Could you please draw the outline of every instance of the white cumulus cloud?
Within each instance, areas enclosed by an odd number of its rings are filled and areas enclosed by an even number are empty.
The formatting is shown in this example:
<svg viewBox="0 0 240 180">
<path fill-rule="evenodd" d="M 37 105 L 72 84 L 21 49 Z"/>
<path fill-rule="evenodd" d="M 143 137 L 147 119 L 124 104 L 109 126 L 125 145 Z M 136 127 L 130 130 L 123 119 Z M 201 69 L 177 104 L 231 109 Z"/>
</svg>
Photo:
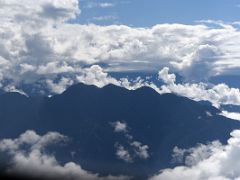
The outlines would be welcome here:
<svg viewBox="0 0 240 180">
<path fill-rule="evenodd" d="M 240 33 L 236 25 L 219 21 L 200 21 L 193 25 L 175 24 L 159 24 L 152 27 L 144 28 L 131 27 L 124 25 L 99 26 L 94 24 L 84 25 L 68 22 L 80 15 L 80 6 L 78 0 L 46 0 L 34 1 L 0 0 L 0 39 L 0 87 L 5 90 L 14 89 L 21 91 L 21 85 L 35 85 L 42 90 L 47 89 L 54 93 L 60 93 L 72 84 L 79 82 L 96 85 L 102 87 L 110 83 L 130 89 L 134 89 L 144 86 L 149 86 L 161 93 L 171 92 L 197 100 L 210 100 L 216 107 L 220 104 L 240 104 L 239 89 L 231 88 L 224 84 L 210 86 L 205 83 L 198 83 L 212 76 L 226 73 L 231 74 L 238 73 L 240 66 L 239 59 L 240 55 L 239 48 Z M 140 78 L 136 83 L 124 78 L 117 80 L 108 75 L 108 71 L 155 71 L 164 68 L 158 75 L 166 84 L 160 88 L 150 82 L 145 82 Z M 184 77 L 186 81 L 193 80 L 197 83 L 176 84 L 176 75 L 168 73 L 170 69 Z M 101 6 L 110 6 L 107 2 Z"/>
<path fill-rule="evenodd" d="M 240 122 L 240 113 L 236 112 L 235 112 L 221 111 L 223 112 L 219 115 L 222 115 L 228 118 L 235 120 L 239 120 Z"/>
<path fill-rule="evenodd" d="M 128 150 L 122 145 L 118 143 L 115 144 L 116 152 L 116 156 L 120 159 L 128 163 L 132 163 L 133 162 L 133 158 L 130 154 Z"/>
<path fill-rule="evenodd" d="M 128 127 L 126 123 L 118 121 L 111 123 L 114 129 L 114 132 L 119 133 L 123 133 L 123 134 L 125 137 L 127 142 L 125 146 L 119 143 L 120 142 L 115 143 L 116 154 L 117 158 L 122 160 L 128 163 L 133 163 L 136 158 L 138 158 L 144 160 L 148 159 L 150 156 L 149 150 L 149 146 L 147 145 L 145 145 L 141 142 L 134 140 L 135 139 L 131 134 L 129 131 L 130 128 Z"/>
<path fill-rule="evenodd" d="M 51 154 L 47 154 L 45 150 L 50 144 L 54 144 L 62 142 L 65 142 L 69 139 L 65 136 L 56 132 L 50 132 L 44 135 L 40 136 L 35 131 L 28 130 L 15 139 L 4 139 L 0 141 L 0 152 L 7 152 L 10 156 L 11 163 L 6 172 L 10 174 L 13 173 L 18 174 L 30 177 L 43 178 L 51 178 L 75 180 L 83 179 L 90 180 L 123 180 L 130 179 L 130 177 L 124 176 L 111 176 L 101 177 L 97 174 L 92 173 L 85 170 L 79 165 L 73 162 L 68 162 L 63 165 L 60 164 L 55 157 Z"/>
<path fill-rule="evenodd" d="M 104 71 L 154 71 L 166 66 L 168 66 L 172 71 L 177 72 L 187 79 L 200 80 L 222 73 L 237 73 L 240 67 L 239 58 L 240 57 L 239 48 L 240 33 L 238 28 L 233 24 L 229 24 L 222 22 L 210 22 L 220 26 L 214 27 L 203 21 L 195 25 L 173 24 L 159 24 L 152 27 L 144 28 L 131 27 L 124 25 L 99 26 L 94 24 L 84 25 L 73 23 L 69 23 L 69 20 L 76 18 L 80 13 L 79 2 L 76 0 L 44 0 L 36 1 L 22 0 L 24 1 L 10 0 L 8 1 L 0 0 L 0 19 L 1 23 L 0 28 L 0 76 L 1 86 L 6 86 L 5 82 L 11 82 L 17 89 L 22 83 L 33 84 L 38 82 L 45 86 L 47 80 L 54 82 L 59 75 L 65 78 L 71 78 L 74 82 L 77 77 L 81 78 L 84 67 L 89 67 L 96 64 L 104 64 Z M 102 7 L 112 6 L 107 2 L 101 4 Z"/>
<path fill-rule="evenodd" d="M 223 145 L 219 142 L 215 141 L 207 145 L 200 145 L 194 148 L 188 149 L 178 150 L 180 149 L 174 151 L 181 155 L 185 153 L 189 154 L 185 158 L 185 166 L 178 166 L 172 169 L 166 169 L 162 170 L 156 175 L 149 179 L 154 180 L 177 180 L 181 179 L 188 180 L 231 180 L 236 180 L 240 179 L 239 163 L 240 153 L 240 130 L 236 130 L 231 133 L 232 137 L 229 139 L 227 145 Z"/>
<path fill-rule="evenodd" d="M 165 83 L 165 85 L 161 86 L 159 90 L 160 93 L 174 93 L 183 96 L 199 101 L 199 100 L 210 101 L 214 106 L 218 107 L 222 104 L 227 104 L 240 105 L 240 90 L 237 88 L 231 88 L 225 84 L 209 85 L 205 83 L 176 83 L 175 75 L 173 74 L 169 74 L 169 69 L 167 68 L 163 68 L 159 73 L 159 79 L 162 79 Z"/>
<path fill-rule="evenodd" d="M 122 132 L 127 133 L 128 130 L 126 129 L 128 128 L 126 123 L 118 121 L 117 121 L 113 123 L 111 123 L 114 128 L 114 131 L 117 132 Z"/>
</svg>

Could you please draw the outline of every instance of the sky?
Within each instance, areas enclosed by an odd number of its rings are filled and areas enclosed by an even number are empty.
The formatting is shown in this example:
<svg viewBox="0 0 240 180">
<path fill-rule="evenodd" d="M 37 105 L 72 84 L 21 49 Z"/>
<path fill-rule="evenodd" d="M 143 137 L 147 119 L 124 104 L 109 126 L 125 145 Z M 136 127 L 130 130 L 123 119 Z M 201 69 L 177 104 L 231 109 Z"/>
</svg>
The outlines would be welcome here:
<svg viewBox="0 0 240 180">
<path fill-rule="evenodd" d="M 165 1 L 121 0 L 117 1 L 109 0 L 102 1 L 84 0 L 42 0 L 36 1 L 24 0 L 20 1 L 16 0 L 7 1 L 0 0 L 0 86 L 0 90 L 11 92 L 16 91 L 25 94 L 39 94 L 50 95 L 63 92 L 69 86 L 81 82 L 102 87 L 110 83 L 130 89 L 134 89 L 144 86 L 153 87 L 158 93 L 167 93 L 171 92 L 197 100 L 207 100 L 217 107 L 224 104 L 240 105 L 240 87 L 238 83 L 240 66 L 240 32 L 239 9 L 240 2 L 236 0 L 210 0 L 206 1 L 174 0 Z M 144 73 L 148 75 L 139 77 L 129 76 L 133 73 Z M 229 78 L 220 78 L 225 81 L 219 81 L 218 76 L 234 77 L 234 82 Z M 178 83 L 177 77 L 181 77 L 182 81 Z M 113 72 L 117 76 L 112 76 Z"/>
<path fill-rule="evenodd" d="M 240 107 L 240 101 L 240 8 L 240 0 L 117 0 L 40 0 L 36 1 L 30 0 L 0 0 L 0 91 L 9 92 L 18 92 L 27 96 L 41 95 L 50 96 L 64 92 L 70 86 L 77 83 L 93 84 L 100 88 L 108 84 L 112 84 L 132 90 L 145 86 L 151 87 L 160 94 L 172 93 L 198 101 L 208 101 L 215 107 L 222 111 L 221 115 L 225 116 L 234 120 L 240 120 L 240 112 L 229 112 L 222 107 L 227 105 Z M 226 145 L 213 142 L 204 146 L 198 146 L 192 149 L 176 149 L 180 152 L 187 153 L 196 163 L 163 171 L 151 179 L 166 179 L 197 179 L 231 179 L 240 177 L 239 164 L 235 159 L 239 157 L 240 131 L 232 131 L 231 137 Z M 54 158 L 48 158 L 39 151 L 45 147 L 39 143 L 41 139 L 49 139 L 49 134 L 41 136 L 32 131 L 28 131 L 17 139 L 11 139 L 0 141 L 0 149 L 9 150 L 15 158 L 19 155 L 28 161 L 24 151 L 20 150 L 21 142 L 21 137 L 35 137 L 35 140 L 26 138 L 32 150 L 31 155 L 37 152 L 42 172 L 48 172 L 49 168 L 53 168 L 53 172 L 72 174 L 76 170 L 77 178 L 85 175 L 91 179 L 95 179 L 99 175 L 87 172 L 78 165 L 71 163 L 63 167 L 57 163 Z M 148 76 L 131 78 L 127 76 L 115 78 L 110 73 L 119 73 L 129 74 L 147 72 Z M 51 143 L 53 139 L 61 140 L 65 137 L 59 134 L 50 134 L 52 138 L 46 143 Z M 147 156 L 147 145 L 137 143 Z M 223 76 L 224 81 L 219 81 L 218 76 Z M 155 74 L 154 82 L 150 74 Z M 178 82 L 177 77 L 181 77 L 182 81 Z M 16 146 L 12 146 L 15 142 L 20 142 Z M 115 124 L 124 127 L 120 122 Z M 45 163 L 52 165 L 46 168 Z M 195 155 L 200 153 L 201 158 Z M 16 161 L 17 165 L 23 163 Z M 210 80 L 215 78 L 214 83 Z"/>
<path fill-rule="evenodd" d="M 82 23 L 94 23 L 102 25 L 119 24 L 124 24 L 129 26 L 140 27 L 148 27 L 153 26 L 160 23 L 174 23 L 193 24 L 197 21 L 202 20 L 221 20 L 227 22 L 231 22 L 238 21 L 240 13 L 239 11 L 240 5 L 239 7 L 240 1 L 238 0 L 203 0 L 199 1 L 185 0 L 170 0 L 166 1 L 162 0 L 117 0 L 101 1 L 84 0 L 80 1 L 82 9 L 82 14 L 77 20 L 77 22 Z M 99 6 L 102 4 L 108 3 L 108 6 Z"/>
</svg>

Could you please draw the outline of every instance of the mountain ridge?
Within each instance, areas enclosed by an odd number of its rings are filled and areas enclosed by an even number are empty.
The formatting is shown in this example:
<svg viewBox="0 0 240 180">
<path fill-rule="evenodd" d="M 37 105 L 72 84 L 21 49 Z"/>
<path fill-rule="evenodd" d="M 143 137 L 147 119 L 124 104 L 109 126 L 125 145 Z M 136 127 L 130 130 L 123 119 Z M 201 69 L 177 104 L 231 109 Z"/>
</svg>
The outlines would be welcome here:
<svg viewBox="0 0 240 180">
<path fill-rule="evenodd" d="M 80 164 L 84 169 L 102 174 L 124 174 L 136 177 L 141 180 L 157 172 L 161 169 L 176 166 L 172 162 L 172 151 L 175 146 L 182 148 L 189 148 L 194 146 L 199 143 L 204 143 L 219 139 L 222 143 L 226 143 L 231 131 L 240 127 L 240 122 L 231 120 L 219 115 L 220 110 L 208 104 L 197 102 L 190 99 L 173 94 L 159 94 L 153 89 L 149 87 L 145 87 L 134 90 L 129 90 L 114 85 L 110 85 L 100 88 L 92 85 L 78 84 L 72 86 L 62 93 L 51 97 L 27 97 L 23 95 L 15 93 L 9 93 L 0 96 L 0 122 L 5 125 L 0 127 L 0 138 L 7 138 L 15 137 L 27 130 L 31 129 L 41 134 L 51 131 L 57 131 L 71 138 L 72 142 L 62 150 L 58 149 L 54 149 L 61 162 L 66 162 L 71 157 L 69 152 L 77 150 L 74 161 Z M 126 124 L 128 131 L 128 137 L 132 136 L 134 140 L 148 146 L 149 159 L 134 159 L 134 162 L 130 163 L 125 162 L 116 156 L 116 142 L 128 148 L 129 152 L 133 151 L 128 143 L 132 141 L 127 138 L 126 134 L 114 132 L 113 122 L 120 122 Z"/>
</svg>

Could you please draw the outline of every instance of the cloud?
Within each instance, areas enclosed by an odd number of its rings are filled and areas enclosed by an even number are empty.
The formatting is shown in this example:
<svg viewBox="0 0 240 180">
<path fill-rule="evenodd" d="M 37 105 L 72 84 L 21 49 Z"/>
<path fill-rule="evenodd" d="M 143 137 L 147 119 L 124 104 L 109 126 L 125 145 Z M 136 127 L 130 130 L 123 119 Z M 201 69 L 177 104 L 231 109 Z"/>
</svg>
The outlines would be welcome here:
<svg viewBox="0 0 240 180">
<path fill-rule="evenodd" d="M 225 84 L 219 84 L 215 85 L 199 82 L 201 83 L 176 83 L 176 75 L 169 73 L 169 68 L 166 67 L 159 71 L 158 76 L 159 80 L 163 81 L 164 85 L 158 86 L 152 82 L 147 79 L 144 79 L 139 77 L 135 79 L 130 80 L 126 78 L 122 78 L 118 79 L 112 77 L 102 68 L 98 65 L 94 65 L 87 68 L 83 68 L 79 67 L 75 69 L 73 69 L 66 65 L 60 66 L 62 68 L 56 68 L 60 65 L 52 64 L 48 65 L 44 68 L 40 67 L 41 71 L 38 71 L 38 73 L 42 73 L 49 72 L 49 77 L 53 76 L 54 78 L 49 78 L 43 81 L 44 86 L 49 89 L 53 93 L 62 93 L 66 88 L 75 83 L 81 82 L 90 85 L 94 85 L 101 88 L 109 84 L 114 84 L 114 85 L 126 88 L 130 90 L 134 90 L 146 86 L 152 88 L 160 94 L 169 93 L 174 93 L 198 101 L 208 101 L 212 103 L 215 107 L 219 108 L 220 106 L 225 104 L 240 105 L 240 90 L 237 88 L 231 88 Z M 13 83 L 8 85 L 4 86 L 6 91 L 15 92 L 19 92 L 26 95 L 22 90 L 18 88 Z M 76 72 L 77 76 L 72 76 L 68 74 L 63 75 L 67 70 Z M 64 73 L 61 77 L 57 76 L 58 71 Z"/>
<path fill-rule="evenodd" d="M 187 166 L 193 166 L 197 164 L 198 164 L 198 162 L 202 161 L 205 159 L 209 158 L 212 154 L 216 152 L 220 149 L 224 149 L 223 148 L 222 144 L 218 141 L 214 141 L 205 145 L 203 144 L 199 144 L 195 147 L 187 149 L 182 149 L 174 146 L 172 158 L 173 156 L 173 162 L 178 163 L 183 163 Z"/>
<path fill-rule="evenodd" d="M 143 145 L 143 143 L 138 141 L 134 140 L 135 139 L 131 134 L 129 131 L 130 128 L 128 127 L 126 123 L 118 121 L 111 123 L 111 125 L 114 129 L 114 132 L 118 133 L 122 133 L 125 137 L 127 142 L 125 146 L 121 144 L 118 142 L 115 143 L 116 154 L 117 158 L 122 160 L 128 163 L 133 163 L 136 158 L 144 160 L 148 159 L 150 157 L 149 150 L 149 146 L 147 145 Z"/>
<path fill-rule="evenodd" d="M 123 146 L 118 143 L 115 144 L 116 152 L 116 156 L 120 159 L 126 162 L 131 163 L 133 162 L 133 159 L 130 154 L 129 151 L 124 148 L 124 146 Z"/>
<path fill-rule="evenodd" d="M 27 176 L 29 177 L 44 178 L 71 179 L 72 180 L 84 179 L 93 180 L 99 180 L 103 179 L 110 180 L 123 180 L 130 178 L 126 176 L 113 176 L 101 177 L 97 174 L 92 173 L 85 170 L 79 165 L 73 162 L 68 162 L 61 166 L 54 156 L 46 153 L 46 147 L 52 144 L 65 143 L 69 140 L 67 137 L 56 132 L 50 132 L 44 135 L 40 136 L 35 131 L 28 130 L 15 139 L 4 139 L 0 141 L 0 152 L 6 152 L 10 155 L 11 159 L 10 168 L 9 166 L 6 173 L 13 174 L 11 173 Z"/>
<path fill-rule="evenodd" d="M 26 0 L 22 1 L 14 0 L 10 1 L 0 1 L 0 24 L 0 87 L 7 90 L 9 86 L 21 90 L 22 85 L 37 86 L 40 92 L 47 89 L 52 93 L 59 93 L 73 83 L 82 82 L 89 84 L 94 84 L 101 87 L 110 83 L 130 89 L 135 89 L 144 85 L 152 87 L 160 93 L 172 92 L 196 100 L 210 100 L 216 107 L 220 104 L 240 104 L 239 89 L 231 88 L 224 84 L 212 86 L 199 82 L 213 76 L 226 73 L 231 74 L 238 73 L 240 66 L 239 59 L 240 55 L 239 50 L 240 31 L 232 24 L 216 21 L 199 21 L 196 25 L 173 24 L 160 24 L 147 28 L 130 27 L 122 25 L 100 26 L 91 24 L 87 26 L 68 22 L 80 14 L 79 4 L 77 0 L 45 0 L 34 2 Z M 168 67 L 159 72 L 159 76 L 167 84 L 160 88 L 150 82 L 139 79 L 133 82 L 125 78 L 118 80 L 108 75 L 108 71 L 156 71 L 164 67 Z M 169 68 L 173 72 L 182 75 L 188 83 L 191 79 L 191 83 L 177 84 L 175 75 L 169 73 Z"/>
<path fill-rule="evenodd" d="M 52 80 L 48 80 L 46 81 L 47 85 L 52 92 L 55 93 L 59 94 L 65 91 L 67 87 L 68 87 L 73 84 L 73 80 L 63 77 L 63 79 L 62 77 L 58 83 L 54 83 Z"/>
<path fill-rule="evenodd" d="M 240 113 L 234 112 L 222 111 L 222 113 L 220 115 L 224 116 L 231 119 L 240 121 Z"/>
<path fill-rule="evenodd" d="M 1 21 L 5 22 L 4 23 L 8 22 L 15 23 L 20 23 L 20 25 L 37 25 L 37 23 L 41 23 L 38 25 L 40 26 L 48 22 L 62 22 L 72 18 L 73 18 L 77 17 L 75 16 L 80 13 L 78 0 L 61 0 L 57 1 L 51 0 L 43 0 L 35 2 L 27 1 L 29 0 L 24 0 L 20 2 L 16 0 L 13 0 L 9 1 L 1 1 L 0 4 L 2 8 L 1 9 L 0 13 L 1 17 Z"/>
<path fill-rule="evenodd" d="M 88 9 L 97 8 L 110 8 L 115 6 L 115 4 L 114 3 L 106 2 L 97 3 L 95 2 L 90 2 L 85 6 L 83 7 Z"/>
<path fill-rule="evenodd" d="M 116 154 L 117 158 L 124 161 L 128 163 L 132 163 L 138 158 L 143 160 L 147 160 L 150 156 L 149 151 L 149 147 L 148 145 L 144 145 L 140 142 L 139 141 L 135 141 L 131 140 L 134 138 L 130 135 L 125 136 L 128 137 L 129 141 L 132 141 L 128 143 L 126 147 L 125 147 L 121 144 L 119 142 L 115 143 Z"/>
<path fill-rule="evenodd" d="M 169 74 L 169 69 L 167 68 L 163 68 L 163 69 L 159 71 L 159 77 L 160 81 L 162 79 L 165 84 L 160 87 L 157 91 L 160 93 L 174 93 L 183 96 L 191 98 L 191 99 L 199 101 L 202 100 L 211 102 L 214 106 L 218 107 L 222 104 L 227 104 L 240 105 L 240 90 L 237 88 L 231 88 L 225 84 L 209 85 L 205 83 L 185 83 L 179 84 L 181 83 L 176 83 L 176 76 L 173 74 Z"/>
<path fill-rule="evenodd" d="M 146 145 L 142 145 L 142 143 L 137 141 L 135 141 L 130 144 L 131 146 L 131 148 L 129 150 L 122 145 L 118 143 L 115 144 L 116 151 L 116 155 L 118 159 L 122 160 L 128 163 L 133 163 L 136 158 L 139 158 L 145 160 L 149 158 L 150 156 L 148 151 L 149 147 Z M 133 151 L 133 153 L 129 152 L 132 151 Z"/>
<path fill-rule="evenodd" d="M 206 114 L 208 117 L 212 117 L 213 116 L 211 112 L 207 111 L 206 110 Z"/>
<path fill-rule="evenodd" d="M 114 128 L 115 133 L 116 132 L 120 132 L 127 133 L 128 129 L 127 131 L 127 124 L 125 123 L 119 122 L 121 121 L 117 121 L 113 123 L 111 123 Z"/>
<path fill-rule="evenodd" d="M 149 147 L 146 145 L 142 145 L 142 143 L 137 141 L 135 141 L 131 143 L 131 146 L 134 147 L 134 150 L 138 157 L 142 159 L 148 159 L 150 156 L 148 151 Z"/>
<path fill-rule="evenodd" d="M 222 145 L 220 142 L 216 141 L 206 145 L 201 144 L 194 148 L 188 149 L 180 149 L 174 150 L 181 156 L 186 153 L 187 155 L 181 159 L 185 159 L 185 166 L 178 166 L 172 169 L 164 169 L 158 174 L 149 179 L 154 180 L 166 180 L 164 179 L 173 180 L 181 179 L 190 180 L 203 180 L 208 179 L 225 180 L 240 179 L 239 163 L 240 151 L 240 130 L 236 130 L 231 133 L 232 137 L 229 139 L 227 145 Z"/>
<path fill-rule="evenodd" d="M 159 70 L 158 77 L 159 79 L 163 80 L 164 83 L 169 84 L 174 84 L 176 80 L 176 78 L 175 74 L 169 74 L 169 69 L 168 67 L 164 67 L 160 72 Z"/>
<path fill-rule="evenodd" d="M 115 20 L 118 18 L 116 16 L 108 15 L 106 16 L 101 16 L 93 17 L 92 20 L 97 21 L 106 21 L 111 20 Z"/>
<path fill-rule="evenodd" d="M 99 87 L 103 87 L 108 84 L 115 84 L 113 85 L 124 87 L 130 90 L 134 90 L 146 86 L 152 88 L 160 94 L 169 93 L 173 93 L 198 101 L 208 101 L 212 103 L 215 107 L 219 108 L 220 106 L 225 104 L 240 105 L 240 90 L 237 88 L 231 88 L 225 84 L 220 84 L 214 85 L 206 83 L 201 82 L 197 83 L 176 83 L 176 75 L 173 73 L 169 73 L 170 69 L 167 67 L 165 67 L 158 72 L 158 79 L 165 84 L 158 86 L 152 82 L 145 79 L 140 78 L 140 77 L 134 80 L 129 80 L 126 78 L 122 78 L 118 80 L 108 75 L 108 74 L 104 69 L 97 65 L 94 65 L 89 68 L 85 68 L 81 70 L 81 75 L 77 77 L 77 82 L 82 82 L 86 84 L 95 85 Z M 208 115 L 210 114 L 206 112 Z"/>
<path fill-rule="evenodd" d="M 76 82 L 81 82 L 88 85 L 94 85 L 100 88 L 101 88 L 109 84 L 112 84 L 118 86 L 123 87 L 127 89 L 132 90 L 137 89 L 143 86 L 152 86 L 150 87 L 155 88 L 157 87 L 153 84 L 139 77 L 136 77 L 138 78 L 131 80 L 126 79 L 128 78 L 123 78 L 117 79 L 113 77 L 110 76 L 103 68 L 98 65 L 94 65 L 88 68 L 79 69 L 78 75 L 76 76 L 75 81 Z"/>
<path fill-rule="evenodd" d="M 20 89 L 18 89 L 13 85 L 9 84 L 9 85 L 4 87 L 4 91 L 9 92 L 15 92 L 25 96 L 28 97 L 28 96 L 25 92 Z"/>
<path fill-rule="evenodd" d="M 239 30 L 231 24 L 224 24 L 217 28 L 203 22 L 195 25 L 171 24 L 161 24 L 146 28 L 142 28 L 130 27 L 122 25 L 101 26 L 95 25 L 84 25 L 69 23 L 69 20 L 77 17 L 80 13 L 79 4 L 77 0 L 61 0 L 57 1 L 49 0 L 44 0 L 36 2 L 32 2 L 27 0 L 21 1 L 13 0 L 11 1 L 1 1 L 0 18 L 1 23 L 0 28 L 0 76 L 2 86 L 6 86 L 2 81 L 11 81 L 16 88 L 24 83 L 33 84 L 39 81 L 46 84 L 46 80 L 55 81 L 59 75 L 66 78 L 71 77 L 73 81 L 76 76 L 81 76 L 81 70 L 96 64 L 103 64 L 104 70 L 109 71 L 155 71 L 167 66 L 174 72 L 178 73 L 189 80 L 200 80 L 222 73 L 237 73 L 240 67 L 239 60 L 240 55 L 238 50 L 240 35 Z"/>
<path fill-rule="evenodd" d="M 104 3 L 100 3 L 99 6 L 103 8 L 115 7 L 114 6 L 114 5 L 115 4 L 106 2 Z"/>
<path fill-rule="evenodd" d="M 108 84 L 112 84 L 119 85 L 121 84 L 114 78 L 113 78 L 106 73 L 101 67 L 97 65 L 94 65 L 89 68 L 86 68 L 81 71 L 81 75 L 79 76 L 77 76 L 77 80 L 86 84 L 92 85 L 93 84 L 99 87 L 102 87 Z"/>
</svg>

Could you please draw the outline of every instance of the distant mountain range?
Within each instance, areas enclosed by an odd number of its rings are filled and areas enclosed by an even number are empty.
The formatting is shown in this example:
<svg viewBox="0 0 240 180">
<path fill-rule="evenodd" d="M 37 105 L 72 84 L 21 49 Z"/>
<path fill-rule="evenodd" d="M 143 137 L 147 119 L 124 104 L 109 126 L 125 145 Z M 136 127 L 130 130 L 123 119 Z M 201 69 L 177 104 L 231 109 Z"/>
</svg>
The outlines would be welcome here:
<svg viewBox="0 0 240 180">
<path fill-rule="evenodd" d="M 77 84 L 72 86 L 61 94 L 50 97 L 29 97 L 16 93 L 7 93 L 0 95 L 0 138 L 14 138 L 25 131 L 31 129 L 41 134 L 50 131 L 57 131 L 71 138 L 71 142 L 66 147 L 52 149 L 56 152 L 56 156 L 63 162 L 69 161 L 69 159 L 79 163 L 84 169 L 103 174 L 112 174 L 116 175 L 121 174 L 133 176 L 139 179 L 143 179 L 157 172 L 161 169 L 176 166 L 172 161 L 172 151 L 175 146 L 182 148 L 189 148 L 194 146 L 198 143 L 204 143 L 215 140 L 219 140 L 224 144 L 230 136 L 232 130 L 240 128 L 240 122 L 231 120 L 219 115 L 220 111 L 207 103 L 202 103 L 172 94 L 166 94 L 160 95 L 152 89 L 147 87 L 143 87 L 133 91 L 112 85 L 108 85 L 102 88 L 81 84 Z M 142 158 L 134 158 L 131 162 L 127 162 L 121 159 L 116 156 L 116 146 L 119 144 L 129 149 L 134 140 L 148 146 L 148 157 Z M 123 129 L 114 129 L 114 123 L 118 122 L 128 126 Z M 75 152 L 74 159 L 70 152 Z"/>
</svg>

